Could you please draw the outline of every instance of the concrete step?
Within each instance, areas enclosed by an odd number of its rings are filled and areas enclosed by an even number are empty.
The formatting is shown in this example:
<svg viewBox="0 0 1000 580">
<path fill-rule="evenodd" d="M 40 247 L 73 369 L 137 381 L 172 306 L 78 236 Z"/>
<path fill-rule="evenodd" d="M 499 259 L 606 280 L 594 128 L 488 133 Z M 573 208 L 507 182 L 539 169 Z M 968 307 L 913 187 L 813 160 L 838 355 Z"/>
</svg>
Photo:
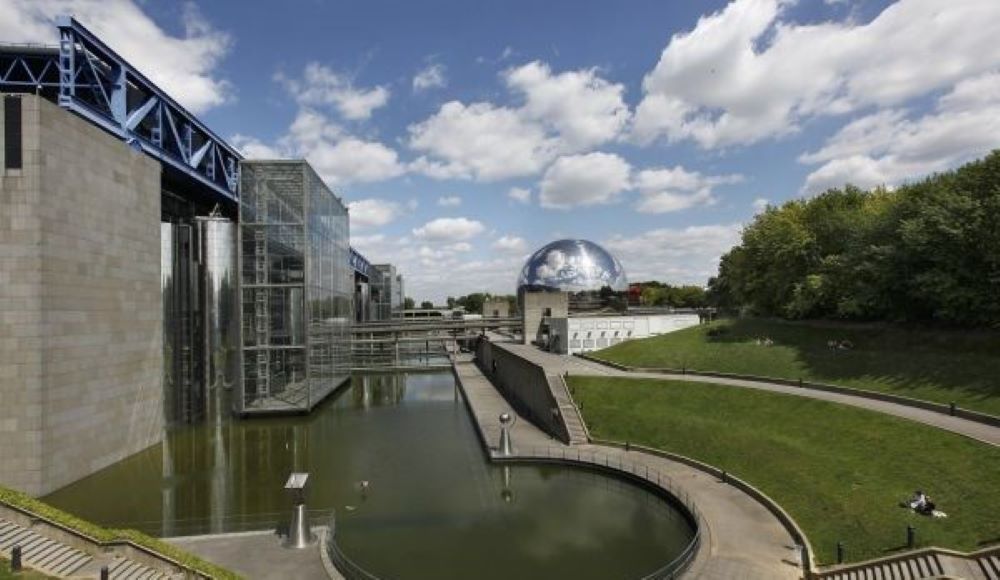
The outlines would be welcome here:
<svg viewBox="0 0 1000 580">
<path fill-rule="evenodd" d="M 169 576 L 153 568 L 146 566 L 128 558 L 118 557 L 109 565 L 109 578 L 112 580 L 159 580 L 169 578 Z"/>
<path fill-rule="evenodd" d="M 937 556 L 932 554 L 930 555 L 921 555 L 906 559 L 880 563 L 876 562 L 864 567 L 847 569 L 823 576 L 824 580 L 917 580 L 938 578 L 946 574 Z"/>
<path fill-rule="evenodd" d="M 977 558 L 977 562 L 984 575 L 987 580 L 1000 580 L 1000 555 L 988 555 Z"/>
<path fill-rule="evenodd" d="M 22 558 L 25 565 L 48 575 L 62 578 L 72 576 L 88 564 L 93 558 L 88 554 L 69 546 L 43 536 L 34 531 L 4 519 L 0 519 L 0 548 L 6 553 L 16 545 L 20 545 L 22 549 Z"/>
</svg>

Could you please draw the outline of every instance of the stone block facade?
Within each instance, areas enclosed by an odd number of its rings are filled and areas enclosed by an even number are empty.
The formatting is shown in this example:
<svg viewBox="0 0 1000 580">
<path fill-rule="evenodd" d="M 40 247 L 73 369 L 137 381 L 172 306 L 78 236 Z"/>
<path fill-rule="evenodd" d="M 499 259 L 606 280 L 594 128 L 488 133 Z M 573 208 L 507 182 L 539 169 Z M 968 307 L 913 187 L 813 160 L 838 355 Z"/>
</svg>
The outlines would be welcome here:
<svg viewBox="0 0 1000 580">
<path fill-rule="evenodd" d="M 43 99 L 28 94 L 21 97 L 23 168 L 0 170 L 0 484 L 40 496 L 79 479 L 162 440 L 162 315 L 160 291 L 160 164 L 89 123 Z"/>
</svg>

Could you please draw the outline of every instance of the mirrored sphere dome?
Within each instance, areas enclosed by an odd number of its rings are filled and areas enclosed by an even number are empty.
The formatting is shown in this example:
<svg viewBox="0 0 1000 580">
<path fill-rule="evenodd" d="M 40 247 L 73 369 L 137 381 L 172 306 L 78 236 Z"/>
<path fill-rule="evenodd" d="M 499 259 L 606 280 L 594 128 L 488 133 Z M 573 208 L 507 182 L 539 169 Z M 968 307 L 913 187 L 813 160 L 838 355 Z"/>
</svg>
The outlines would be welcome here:
<svg viewBox="0 0 1000 580">
<path fill-rule="evenodd" d="M 518 289 L 576 292 L 597 291 L 607 287 L 615 291 L 627 291 L 628 283 L 624 269 L 619 261 L 609 252 L 597 244 L 587 240 L 577 239 L 565 239 L 552 242 L 539 249 L 527 260 L 522 269 L 518 281 Z"/>
</svg>

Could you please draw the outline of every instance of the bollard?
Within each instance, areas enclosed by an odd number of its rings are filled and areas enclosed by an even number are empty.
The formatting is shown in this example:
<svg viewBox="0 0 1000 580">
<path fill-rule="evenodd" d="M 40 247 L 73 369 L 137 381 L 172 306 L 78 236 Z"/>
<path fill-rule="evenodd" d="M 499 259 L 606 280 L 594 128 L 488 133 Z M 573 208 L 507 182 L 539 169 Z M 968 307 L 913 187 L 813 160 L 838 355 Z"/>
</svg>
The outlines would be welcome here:
<svg viewBox="0 0 1000 580">
<path fill-rule="evenodd" d="M 626 441 L 625 448 L 626 452 L 629 452 L 631 447 L 630 446 L 630 442 Z"/>
<path fill-rule="evenodd" d="M 109 567 L 105 565 L 101 567 L 99 575 L 100 580 L 109 580 L 110 576 Z"/>
<path fill-rule="evenodd" d="M 838 541 L 836 546 L 837 552 L 837 564 L 843 563 L 844 559 L 844 544 Z"/>
<path fill-rule="evenodd" d="M 514 418 L 508 413 L 502 413 L 499 417 L 499 421 L 501 425 L 500 439 L 499 444 L 499 452 L 501 456 L 508 457 L 513 454 L 511 438 L 509 431 Z"/>
<path fill-rule="evenodd" d="M 915 535 L 916 531 L 915 527 L 911 525 L 907 525 L 906 534 L 907 547 L 911 549 L 915 547 L 916 540 Z"/>
<path fill-rule="evenodd" d="M 19 544 L 14 546 L 11 551 L 11 571 L 16 572 L 20 571 L 22 568 L 22 549 Z"/>
<path fill-rule="evenodd" d="M 727 471 L 723 470 L 721 474 L 721 480 L 724 484 L 728 482 L 728 476 Z"/>
<path fill-rule="evenodd" d="M 803 381 L 801 377 L 799 378 L 798 379 L 798 387 L 801 388 L 803 387 Z"/>
<path fill-rule="evenodd" d="M 955 416 L 957 407 L 955 402 L 950 402 L 949 409 L 950 409 L 949 413 L 951 416 Z"/>
</svg>

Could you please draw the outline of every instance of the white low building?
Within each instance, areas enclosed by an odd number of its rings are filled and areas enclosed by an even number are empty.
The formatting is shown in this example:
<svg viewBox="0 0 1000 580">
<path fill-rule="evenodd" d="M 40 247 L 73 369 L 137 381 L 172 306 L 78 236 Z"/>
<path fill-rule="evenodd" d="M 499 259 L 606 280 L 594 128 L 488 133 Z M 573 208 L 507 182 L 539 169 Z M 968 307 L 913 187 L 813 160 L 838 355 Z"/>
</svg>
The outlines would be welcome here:
<svg viewBox="0 0 1000 580">
<path fill-rule="evenodd" d="M 643 338 L 663 334 L 698 325 L 700 321 L 699 314 L 692 312 L 678 312 L 674 313 L 643 315 L 559 317 L 549 317 L 545 319 L 548 329 L 548 345 L 550 351 L 569 355 L 602 349 L 629 340 Z"/>
</svg>

